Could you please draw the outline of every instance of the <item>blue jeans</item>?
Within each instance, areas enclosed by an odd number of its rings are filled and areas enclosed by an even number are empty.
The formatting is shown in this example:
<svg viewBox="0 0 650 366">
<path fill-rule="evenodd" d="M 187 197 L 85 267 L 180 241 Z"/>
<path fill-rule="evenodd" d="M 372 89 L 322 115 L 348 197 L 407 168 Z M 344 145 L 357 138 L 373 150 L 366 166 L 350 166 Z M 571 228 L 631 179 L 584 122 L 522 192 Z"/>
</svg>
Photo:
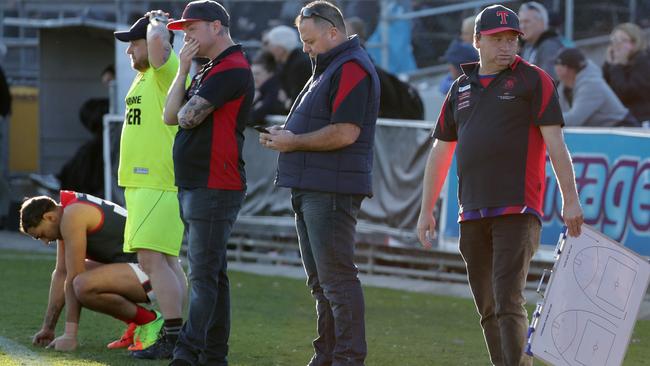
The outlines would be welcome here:
<svg viewBox="0 0 650 366">
<path fill-rule="evenodd" d="M 227 275 L 226 246 L 233 226 L 245 195 L 245 191 L 231 191 L 202 188 L 188 189 L 179 188 L 179 198 L 181 217 L 184 222 L 188 245 L 189 279 L 190 297 L 188 318 L 184 324 L 174 351 L 174 358 L 184 359 L 195 365 L 227 365 L 228 341 L 230 330 L 230 308 L 229 281 Z"/>
<path fill-rule="evenodd" d="M 524 290 L 530 262 L 539 245 L 541 228 L 541 223 L 536 216 L 528 214 L 516 214 L 460 222 L 460 232 L 459 249 L 466 263 L 468 278 L 480 319 L 492 364 L 498 366 L 529 366 L 533 364 L 532 358 L 524 353 L 528 323 L 524 294 Z"/>
<path fill-rule="evenodd" d="M 313 342 L 315 353 L 310 362 L 309 366 L 322 366 L 363 365 L 367 352 L 365 336 L 364 305 L 363 293 L 358 276 L 358 270 L 353 261 L 354 256 L 355 228 L 359 211 L 363 196 L 310 191 L 294 189 L 292 193 L 292 204 L 295 214 L 297 231 L 303 264 L 308 278 L 307 283 L 316 302 L 318 336 Z"/>
</svg>

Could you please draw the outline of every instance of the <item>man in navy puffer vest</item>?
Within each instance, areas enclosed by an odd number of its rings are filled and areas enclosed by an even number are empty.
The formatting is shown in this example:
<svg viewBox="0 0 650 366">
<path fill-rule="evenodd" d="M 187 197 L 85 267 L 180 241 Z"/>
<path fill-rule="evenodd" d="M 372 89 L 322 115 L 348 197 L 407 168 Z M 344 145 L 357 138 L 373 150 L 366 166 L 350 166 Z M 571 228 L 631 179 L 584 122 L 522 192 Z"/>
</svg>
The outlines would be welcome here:
<svg viewBox="0 0 650 366">
<path fill-rule="evenodd" d="M 317 304 L 318 336 L 313 343 L 315 353 L 310 362 L 310 366 L 333 365 L 363 365 L 367 352 L 365 333 L 363 294 L 353 259 L 356 222 L 362 200 L 372 194 L 371 179 L 374 133 L 379 105 L 379 81 L 374 66 L 356 36 L 347 38 L 342 14 L 338 8 L 326 1 L 316 1 L 304 6 L 296 20 L 304 50 L 312 60 L 313 73 L 292 107 L 284 127 L 277 126 L 260 135 L 260 144 L 280 152 L 276 182 L 278 186 L 291 188 L 300 248 L 309 286 Z"/>
</svg>

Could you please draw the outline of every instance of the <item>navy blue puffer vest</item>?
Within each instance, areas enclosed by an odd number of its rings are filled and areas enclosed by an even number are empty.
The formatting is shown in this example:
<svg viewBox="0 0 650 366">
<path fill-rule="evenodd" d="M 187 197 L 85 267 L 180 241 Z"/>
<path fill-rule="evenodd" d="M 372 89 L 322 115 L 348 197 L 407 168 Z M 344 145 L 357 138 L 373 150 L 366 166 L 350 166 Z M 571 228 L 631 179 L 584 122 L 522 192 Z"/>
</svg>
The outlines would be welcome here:
<svg viewBox="0 0 650 366">
<path fill-rule="evenodd" d="M 335 193 L 372 195 L 371 174 L 373 163 L 373 147 L 375 127 L 378 114 L 380 93 L 378 77 L 374 66 L 367 53 L 361 46 L 358 37 L 353 37 L 328 52 L 317 56 L 312 76 L 298 97 L 287 118 L 285 128 L 296 134 L 303 134 L 315 131 L 328 126 L 331 120 L 331 111 L 330 90 L 333 75 L 348 61 L 355 61 L 371 76 L 371 87 L 369 104 L 361 128 L 360 134 L 354 143 L 338 150 L 326 151 L 297 151 L 279 154 L 276 181 L 277 186 Z"/>
</svg>

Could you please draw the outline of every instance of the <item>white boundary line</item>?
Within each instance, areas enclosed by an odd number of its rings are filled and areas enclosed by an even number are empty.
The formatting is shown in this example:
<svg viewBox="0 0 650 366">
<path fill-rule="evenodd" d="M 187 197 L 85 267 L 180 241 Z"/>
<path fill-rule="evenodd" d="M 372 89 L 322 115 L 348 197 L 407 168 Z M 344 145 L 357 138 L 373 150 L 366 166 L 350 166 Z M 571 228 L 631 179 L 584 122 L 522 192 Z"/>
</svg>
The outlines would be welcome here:
<svg viewBox="0 0 650 366">
<path fill-rule="evenodd" d="M 16 365 L 26 365 L 49 366 L 53 364 L 47 361 L 35 352 L 33 352 L 26 347 L 4 337 L 0 336 L 0 348 L 10 360 L 14 361 Z"/>
</svg>

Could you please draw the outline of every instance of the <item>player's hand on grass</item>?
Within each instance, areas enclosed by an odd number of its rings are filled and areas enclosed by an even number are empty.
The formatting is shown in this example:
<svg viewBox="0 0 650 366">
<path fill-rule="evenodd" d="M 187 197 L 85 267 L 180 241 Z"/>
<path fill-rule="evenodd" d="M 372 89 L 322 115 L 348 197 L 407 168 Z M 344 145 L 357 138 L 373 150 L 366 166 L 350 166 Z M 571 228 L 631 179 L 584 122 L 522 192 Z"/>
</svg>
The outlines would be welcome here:
<svg viewBox="0 0 650 366">
<path fill-rule="evenodd" d="M 77 347 L 77 339 L 78 323 L 70 322 L 66 322 L 65 327 L 65 331 L 63 335 L 58 337 L 51 342 L 46 348 L 53 348 L 58 351 L 74 351 Z"/>
<path fill-rule="evenodd" d="M 420 213 L 418 220 L 417 227 L 417 232 L 418 238 L 423 247 L 428 249 L 432 247 L 432 241 L 435 237 L 436 221 L 431 213 L 427 214 Z"/>
<path fill-rule="evenodd" d="M 580 203 L 576 200 L 575 202 L 569 203 L 564 203 L 562 211 L 562 215 L 564 222 L 567 227 L 568 231 L 568 235 L 572 237 L 578 237 L 581 233 L 581 227 L 584 221 L 583 212 Z"/>
<path fill-rule="evenodd" d="M 53 348 L 57 351 L 74 351 L 77 347 L 77 341 L 76 336 L 73 336 L 65 334 L 58 337 L 51 342 L 46 348 Z"/>
<path fill-rule="evenodd" d="M 47 328 L 43 328 L 37 332 L 33 337 L 32 342 L 33 345 L 44 347 L 48 346 L 54 339 L 55 335 L 54 330 L 46 329 Z"/>
</svg>

